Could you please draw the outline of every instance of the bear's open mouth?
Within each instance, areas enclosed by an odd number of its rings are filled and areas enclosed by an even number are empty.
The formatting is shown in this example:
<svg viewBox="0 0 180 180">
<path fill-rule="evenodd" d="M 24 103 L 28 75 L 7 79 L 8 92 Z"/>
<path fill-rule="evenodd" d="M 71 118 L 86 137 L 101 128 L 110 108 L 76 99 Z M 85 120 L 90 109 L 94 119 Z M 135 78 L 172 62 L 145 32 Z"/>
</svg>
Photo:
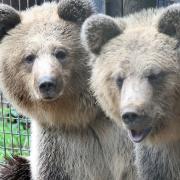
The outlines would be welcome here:
<svg viewBox="0 0 180 180">
<path fill-rule="evenodd" d="M 147 129 L 140 130 L 136 130 L 132 129 L 128 131 L 129 136 L 132 141 L 136 143 L 138 143 L 142 141 L 150 132 L 152 128 L 145 128 Z"/>
</svg>

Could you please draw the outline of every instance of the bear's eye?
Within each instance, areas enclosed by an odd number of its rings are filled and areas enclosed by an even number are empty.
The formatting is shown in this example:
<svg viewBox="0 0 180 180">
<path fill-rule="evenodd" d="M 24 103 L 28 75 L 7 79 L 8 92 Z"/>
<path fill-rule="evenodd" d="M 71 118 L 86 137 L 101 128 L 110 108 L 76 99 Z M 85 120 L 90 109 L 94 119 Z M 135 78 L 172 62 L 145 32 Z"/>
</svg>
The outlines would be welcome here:
<svg viewBox="0 0 180 180">
<path fill-rule="evenodd" d="M 152 83 L 161 81 L 165 75 L 165 73 L 161 72 L 157 74 L 151 74 L 147 77 L 150 82 Z"/>
<path fill-rule="evenodd" d="M 66 59 L 67 55 L 67 52 L 64 50 L 56 50 L 54 54 L 55 57 L 62 63 L 64 63 Z"/>
<path fill-rule="evenodd" d="M 26 56 L 24 60 L 27 64 L 32 64 L 33 63 L 35 59 L 35 55 L 31 54 L 27 56 Z"/>
<path fill-rule="evenodd" d="M 124 79 L 122 77 L 118 77 L 116 80 L 116 84 L 119 85 L 117 86 L 121 88 L 123 84 Z"/>
</svg>

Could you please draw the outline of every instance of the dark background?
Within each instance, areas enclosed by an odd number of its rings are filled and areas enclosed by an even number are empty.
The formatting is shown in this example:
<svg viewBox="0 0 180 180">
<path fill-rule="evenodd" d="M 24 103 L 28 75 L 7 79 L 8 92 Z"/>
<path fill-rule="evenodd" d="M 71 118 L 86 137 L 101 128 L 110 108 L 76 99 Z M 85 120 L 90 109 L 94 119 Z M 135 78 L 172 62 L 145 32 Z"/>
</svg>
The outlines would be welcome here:
<svg viewBox="0 0 180 180">
<path fill-rule="evenodd" d="M 157 7 L 166 6 L 175 2 L 180 2 L 180 0 L 92 0 L 95 1 L 97 7 L 100 13 L 105 13 L 105 10 L 108 15 L 115 16 L 121 16 L 129 14 L 142 9 L 145 8 Z M 43 3 L 43 2 L 52 1 L 60 1 L 58 0 L 0 0 L 0 2 L 5 3 L 11 5 L 15 8 L 19 10 L 24 10 L 34 5 L 35 4 L 39 5 Z"/>
</svg>

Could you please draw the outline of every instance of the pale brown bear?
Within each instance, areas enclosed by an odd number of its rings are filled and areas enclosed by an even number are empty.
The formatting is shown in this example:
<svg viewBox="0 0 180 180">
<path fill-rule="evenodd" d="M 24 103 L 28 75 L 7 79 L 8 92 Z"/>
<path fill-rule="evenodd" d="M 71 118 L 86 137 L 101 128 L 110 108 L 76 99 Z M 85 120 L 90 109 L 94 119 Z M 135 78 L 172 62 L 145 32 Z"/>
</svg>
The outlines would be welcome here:
<svg viewBox="0 0 180 180">
<path fill-rule="evenodd" d="M 5 95 L 18 110 L 32 119 L 32 128 L 31 161 L 30 159 L 32 180 L 65 180 L 69 179 L 74 180 L 117 180 L 121 179 L 134 180 L 135 176 L 133 163 L 132 144 L 120 129 L 104 115 L 93 97 L 88 85 L 88 80 L 90 76 L 89 68 L 87 64 L 89 57 L 87 52 L 80 43 L 80 29 L 84 20 L 95 12 L 92 3 L 87 0 L 61 0 L 59 4 L 53 3 L 47 3 L 41 6 L 37 6 L 23 12 L 19 12 L 12 8 L 6 5 L 0 5 L 0 35 L 1 39 L 0 48 L 0 86 Z"/>
<path fill-rule="evenodd" d="M 145 10 L 127 17 L 115 19 L 104 15 L 95 15 L 87 19 L 83 25 L 81 37 L 86 48 L 91 52 L 92 56 L 90 63 L 92 69 L 91 86 L 98 101 L 108 116 L 112 118 L 120 127 L 125 127 L 129 135 L 129 137 L 134 143 L 135 147 L 136 165 L 138 169 L 139 179 L 146 180 L 180 180 L 180 85 L 180 5 L 176 4 L 164 9 Z"/>
</svg>

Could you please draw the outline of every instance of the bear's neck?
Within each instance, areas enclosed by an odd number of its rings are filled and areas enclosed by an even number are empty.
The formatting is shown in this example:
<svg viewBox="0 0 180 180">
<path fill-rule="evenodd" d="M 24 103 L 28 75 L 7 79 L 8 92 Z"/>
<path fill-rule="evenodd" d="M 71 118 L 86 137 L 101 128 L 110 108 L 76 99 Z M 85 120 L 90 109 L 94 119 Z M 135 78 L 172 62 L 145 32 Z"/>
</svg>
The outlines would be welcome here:
<svg viewBox="0 0 180 180">
<path fill-rule="evenodd" d="M 95 119 L 98 113 L 99 109 L 95 103 L 95 101 L 93 97 L 87 92 L 86 94 L 84 91 L 83 96 L 81 93 L 74 95 L 72 94 L 68 96 L 63 96 L 58 99 L 58 100 L 52 102 L 46 103 L 48 102 L 41 102 L 34 105 L 33 108 L 32 114 L 30 114 L 31 118 L 37 121 L 43 125 L 49 127 L 49 126 L 58 127 L 73 128 L 73 127 L 77 128 L 81 127 L 85 127 L 91 122 Z"/>
</svg>

